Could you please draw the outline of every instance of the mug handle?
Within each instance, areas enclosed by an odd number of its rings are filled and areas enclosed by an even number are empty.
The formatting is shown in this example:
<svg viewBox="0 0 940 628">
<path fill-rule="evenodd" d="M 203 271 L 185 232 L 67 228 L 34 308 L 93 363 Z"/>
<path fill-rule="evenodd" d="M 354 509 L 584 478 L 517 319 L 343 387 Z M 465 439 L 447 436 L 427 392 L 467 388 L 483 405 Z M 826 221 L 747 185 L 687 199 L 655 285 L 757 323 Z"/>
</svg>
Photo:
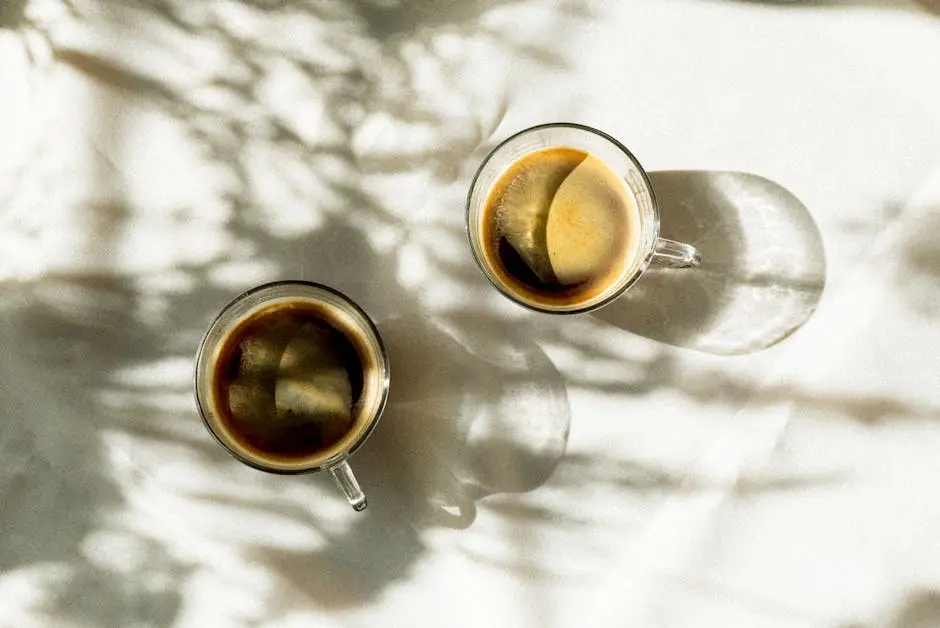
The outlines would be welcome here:
<svg viewBox="0 0 940 628">
<path fill-rule="evenodd" d="M 662 267 L 671 268 L 690 268 L 700 266 L 702 258 L 700 252 L 693 246 L 664 238 L 658 238 L 654 248 L 652 263 Z"/>
<path fill-rule="evenodd" d="M 360 512 L 366 509 L 367 505 L 366 497 L 354 475 L 351 468 L 347 462 L 344 460 L 333 466 L 328 468 L 337 486 L 344 495 L 349 503 L 355 511 Z"/>
</svg>

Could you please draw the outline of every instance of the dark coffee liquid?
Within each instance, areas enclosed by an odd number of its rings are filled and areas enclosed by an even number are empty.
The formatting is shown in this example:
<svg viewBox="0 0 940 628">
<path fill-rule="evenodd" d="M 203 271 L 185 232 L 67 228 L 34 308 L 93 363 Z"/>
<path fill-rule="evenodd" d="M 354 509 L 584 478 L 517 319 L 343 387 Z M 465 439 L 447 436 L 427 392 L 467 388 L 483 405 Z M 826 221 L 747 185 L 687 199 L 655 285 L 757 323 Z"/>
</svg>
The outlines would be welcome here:
<svg viewBox="0 0 940 628">
<path fill-rule="evenodd" d="M 599 159 L 585 152 L 570 148 L 550 148 L 527 154 L 512 164 L 499 178 L 489 192 L 482 216 L 484 257 L 500 279 L 521 298 L 537 305 L 560 306 L 585 302 L 603 292 L 618 280 L 632 261 L 637 251 L 639 216 L 635 201 L 626 184 Z"/>
<path fill-rule="evenodd" d="M 345 328 L 328 308 L 312 303 L 300 301 L 274 305 L 258 312 L 241 323 L 223 340 L 213 377 L 215 406 L 223 427 L 237 445 L 253 456 L 275 461 L 290 462 L 315 456 L 336 444 L 355 427 L 361 411 L 367 350 L 362 340 Z"/>
</svg>

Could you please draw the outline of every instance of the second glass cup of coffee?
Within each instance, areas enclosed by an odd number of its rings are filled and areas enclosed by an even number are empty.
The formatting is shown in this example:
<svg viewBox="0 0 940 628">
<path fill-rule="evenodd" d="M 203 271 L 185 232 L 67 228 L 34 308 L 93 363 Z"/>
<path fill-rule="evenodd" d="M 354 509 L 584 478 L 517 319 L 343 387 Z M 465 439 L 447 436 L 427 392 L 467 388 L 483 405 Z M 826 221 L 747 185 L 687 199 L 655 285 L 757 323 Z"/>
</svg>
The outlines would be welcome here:
<svg viewBox="0 0 940 628">
<path fill-rule="evenodd" d="M 271 473 L 294 474 L 328 470 L 352 507 L 359 512 L 366 508 L 366 499 L 347 461 L 372 432 L 385 406 L 389 384 L 389 365 L 384 345 L 372 320 L 350 299 L 328 286 L 302 281 L 282 281 L 259 286 L 242 294 L 226 306 L 209 327 L 196 356 L 195 392 L 198 409 L 208 430 L 227 451 L 246 465 Z"/>
<path fill-rule="evenodd" d="M 529 309 L 558 314 L 584 313 L 604 306 L 623 294 L 652 265 L 676 268 L 698 267 L 701 257 L 695 247 L 660 237 L 659 211 L 648 175 L 630 151 L 611 136 L 590 127 L 568 123 L 552 123 L 529 128 L 506 139 L 485 158 L 471 184 L 467 202 L 467 229 L 474 258 L 489 281 L 504 295 Z"/>
</svg>

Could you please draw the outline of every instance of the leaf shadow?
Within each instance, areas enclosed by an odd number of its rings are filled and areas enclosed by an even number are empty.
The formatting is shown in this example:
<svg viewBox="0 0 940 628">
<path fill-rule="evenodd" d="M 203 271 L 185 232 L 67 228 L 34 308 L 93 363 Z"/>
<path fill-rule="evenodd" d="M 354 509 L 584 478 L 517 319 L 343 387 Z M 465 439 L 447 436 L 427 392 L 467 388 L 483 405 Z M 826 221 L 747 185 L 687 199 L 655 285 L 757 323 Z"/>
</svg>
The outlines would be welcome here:
<svg viewBox="0 0 940 628">
<path fill-rule="evenodd" d="M 481 353 L 427 319 L 414 315 L 385 321 L 378 326 L 387 346 L 393 374 L 388 406 L 371 438 L 352 459 L 352 465 L 369 499 L 369 508 L 341 533 L 332 535 L 320 550 L 310 553 L 265 549 L 251 554 L 290 582 L 303 583 L 305 592 L 322 607 L 339 608 L 360 604 L 375 596 L 389 581 L 405 578 L 425 549 L 424 530 L 436 527 L 463 529 L 474 523 L 478 501 L 492 494 L 529 492 L 546 482 L 564 455 L 571 417 L 564 382 L 546 355 L 533 342 L 518 338 L 502 353 Z"/>
<path fill-rule="evenodd" d="M 291 47 L 292 38 L 257 36 L 238 31 L 206 5 L 153 0 L 108 7 L 96 1 L 68 6 L 76 23 L 116 37 L 116 48 L 67 45 L 50 38 L 51 60 L 101 89 L 97 155 L 116 171 L 103 198 L 83 199 L 69 209 L 84 217 L 63 226 L 85 257 L 64 268 L 0 286 L 0 304 L 12 317 L 1 341 L 6 353 L 28 351 L 9 367 L 18 371 L 0 396 L 5 421 L 0 436 L 5 457 L 0 484 L 4 496 L 31 496 L 34 508 L 3 512 L 2 569 L 26 574 L 46 563 L 65 567 L 36 585 L 52 592 L 35 612 L 52 621 L 80 621 L 95 625 L 172 624 L 180 611 L 189 576 L 213 567 L 181 559 L 166 533 L 114 522 L 148 520 L 136 497 L 161 482 L 155 459 L 166 455 L 190 469 L 184 485 L 160 489 L 179 507 L 166 513 L 170 519 L 198 511 L 209 531 L 236 512 L 306 526 L 331 537 L 324 552 L 292 552 L 236 535 L 230 543 L 266 565 L 323 608 L 364 603 L 407 574 L 426 549 L 420 532 L 432 526 L 465 527 L 471 523 L 475 501 L 492 492 L 530 490 L 547 479 L 564 450 L 568 416 L 564 385 L 548 359 L 529 340 L 494 366 L 425 319 L 370 235 L 380 230 L 394 241 L 407 240 L 410 227 L 363 184 L 362 173 L 424 172 L 437 182 L 454 180 L 464 161 L 486 136 L 488 126 L 454 122 L 435 101 L 413 98 L 413 72 L 399 44 L 415 40 L 426 47 L 440 31 L 473 33 L 478 16 L 506 2 L 483 0 L 443 8 L 426 3 L 377 10 L 370 2 L 229 2 L 259 24 L 306 29 L 305 45 Z M 251 480 L 262 490 L 237 497 L 219 476 L 241 477 L 234 461 L 210 443 L 194 415 L 188 369 L 202 330 L 231 297 L 260 281 L 285 277 L 313 278 L 342 290 L 380 320 L 393 319 L 387 333 L 400 354 L 398 389 L 412 396 L 391 404 L 383 423 L 354 461 L 370 494 L 370 510 L 345 529 L 333 530 L 304 508 L 276 477 Z M 121 147 L 128 129 L 126 116 L 145 116 L 183 131 L 167 140 L 193 149 L 201 164 L 224 174 L 212 208 L 185 201 L 159 212 L 126 194 L 135 186 Z M 511 386 L 527 386 L 542 368 L 560 414 L 551 433 L 508 440 L 485 430 L 505 422 Z M 364 124 L 378 113 L 419 130 L 430 129 L 444 149 L 410 152 L 402 146 L 374 155 L 358 141 Z M 187 80 L 141 59 L 148 54 L 185 68 L 187 36 L 218 49 L 227 62 L 199 80 Z M 492 375 L 467 382 L 459 401 L 440 372 L 420 370 L 451 359 L 479 374 L 488 367 L 513 375 L 495 386 Z M 145 233 L 167 251 L 153 268 L 122 267 L 133 233 Z M 538 47 L 480 32 L 491 41 L 538 63 L 562 62 Z M 48 32 L 44 23 L 28 23 L 27 3 L 3 4 L 5 24 Z M 317 579 L 323 568 L 347 583 L 348 598 L 327 595 Z M 101 549 L 120 537 L 136 559 L 112 562 Z M 300 96 L 284 100 L 265 90 L 284 77 Z M 440 405 L 464 412 L 467 423 L 450 424 L 433 410 Z M 415 414 L 440 439 L 414 438 Z M 188 255 L 182 243 L 215 242 L 204 255 Z M 150 188 L 178 188 L 153 167 Z M 312 133 L 302 114 L 318 110 L 320 125 Z M 275 617 L 284 611 L 272 597 L 263 612 Z M 465 448 L 471 423 L 478 442 Z M 363 560 L 362 544 L 376 549 Z"/>
<path fill-rule="evenodd" d="M 900 258 L 900 263 L 897 270 L 897 281 L 906 300 L 915 311 L 926 317 L 935 318 L 940 317 L 940 246 L 935 235 L 940 227 L 940 211 L 935 207 L 925 209 L 922 215 L 913 219 L 905 238 L 906 246 Z"/>
<path fill-rule="evenodd" d="M 204 162 L 225 172 L 218 222 L 200 202 L 183 203 L 167 211 L 173 220 L 138 219 L 145 209 L 122 197 L 109 204 L 78 205 L 98 266 L 2 286 L 3 305 L 13 313 L 2 342 L 13 375 L 0 378 L 5 462 L 0 489 L 38 500 L 34 511 L 4 510 L 0 566 L 25 571 L 52 562 L 68 565 L 72 579 L 44 583 L 55 594 L 41 611 L 53 620 L 79 619 L 95 625 L 173 624 L 189 591 L 188 577 L 211 569 L 193 558 L 181 559 L 172 539 L 111 523 L 111 514 L 147 518 L 133 509 L 134 497 L 155 483 L 183 505 L 171 514 L 189 523 L 190 506 L 200 505 L 215 525 L 230 521 L 233 512 L 266 513 L 278 521 L 299 523 L 327 538 L 314 550 L 285 549 L 252 539 L 223 541 L 250 564 L 266 566 L 313 605 L 330 610 L 366 604 L 411 576 L 428 551 L 428 531 L 469 526 L 481 501 L 508 518 L 524 550 L 530 524 L 578 525 L 577 514 L 488 498 L 567 481 L 566 464 L 585 472 L 579 481 L 616 482 L 625 496 L 696 488 L 695 480 L 639 461 L 562 460 L 568 438 L 568 388 L 642 396 L 668 387 L 701 404 L 742 404 L 759 393 L 753 381 L 683 377 L 675 351 L 661 346 L 628 361 L 623 355 L 635 342 L 605 343 L 595 334 L 610 325 L 597 319 L 572 328 L 530 317 L 512 317 L 485 297 L 485 283 L 466 254 L 460 262 L 440 252 L 434 267 L 469 297 L 453 307 L 420 297 L 401 281 L 392 248 L 414 241 L 417 228 L 365 184 L 364 175 L 426 174 L 432 184 L 453 184 L 471 155 L 490 140 L 492 119 L 469 125 L 444 106 L 415 96 L 414 73 L 398 44 L 415 41 L 426 46 L 440 31 L 476 32 L 514 56 L 545 64 L 563 63 L 549 51 L 486 30 L 475 21 L 496 2 L 396 4 L 373 15 L 372 2 L 232 2 L 250 17 L 245 23 L 274 25 L 267 35 L 246 35 L 214 16 L 205 4 L 151 0 L 125 3 L 114 15 L 75 13 L 77 18 L 120 38 L 116 52 L 51 45 L 57 62 L 180 126 Z M 371 312 L 394 347 L 392 403 L 371 440 L 352 460 L 372 503 L 364 515 L 331 528 L 325 491 L 300 489 L 268 477 L 253 479 L 255 492 L 232 496 L 250 482 L 202 431 L 192 405 L 189 367 L 202 331 L 231 297 L 262 280 L 289 277 L 313 279 L 338 287 Z M 198 259 L 169 257 L 165 267 L 123 270 L 118 253 L 135 227 L 171 251 L 178 241 L 202 243 L 191 232 L 221 243 L 218 252 Z M 225 62 L 208 75 L 163 73 L 127 53 L 145 50 L 188 69 L 184 35 L 218 46 Z M 113 525 L 130 537 L 144 559 L 130 566 L 103 564 L 84 544 Z M 710 335 L 721 309 L 688 321 L 672 338 L 722 346 Z M 552 345 L 603 367 L 589 372 L 561 372 L 540 347 Z M 537 403 L 555 408 L 554 420 L 536 426 L 524 421 L 499 436 L 491 431 Z M 275 74 L 315 93 L 296 92 L 287 108 L 266 90 Z M 199 486 L 158 483 L 163 455 L 187 467 L 186 479 Z M 857 402 L 864 411 L 872 400 L 815 399 L 799 389 L 778 389 L 769 398 L 805 397 L 806 404 Z M 289 605 L 275 595 L 255 592 L 265 618 L 276 621 Z M 870 416 L 852 406 L 846 412 L 871 421 L 889 420 L 906 408 L 885 402 Z M 746 491 L 784 490 L 808 480 L 780 478 Z M 373 126 L 383 151 L 361 138 L 377 113 L 392 122 Z M 432 130 L 432 148 L 413 149 L 413 135 Z M 560 3 L 563 19 L 582 19 L 575 3 Z M 317 133 L 311 133 L 299 113 L 318 112 Z M 290 25 L 309 26 L 302 37 L 280 33 Z M 177 185 L 151 171 L 153 188 Z M 460 214 L 458 203 L 440 206 L 441 216 Z M 451 73 L 441 80 L 453 92 L 462 87 Z M 526 408 L 512 407 L 515 388 Z M 203 521 L 192 528 L 212 531 Z"/>
<path fill-rule="evenodd" d="M 890 0 L 733 0 L 737 2 L 752 4 L 762 4 L 772 6 L 800 8 L 817 8 L 830 9 L 861 8 L 868 7 L 889 10 L 904 10 L 908 8 Z M 940 0 L 913 0 L 914 6 L 919 7 L 934 15 L 940 15 Z"/>
<path fill-rule="evenodd" d="M 940 594 L 935 590 L 926 588 L 913 591 L 906 596 L 895 611 L 893 618 L 886 623 L 881 624 L 878 628 L 934 628 L 940 624 Z M 849 624 L 842 624 L 841 628 L 875 628 L 876 624 L 860 622 Z"/>
</svg>

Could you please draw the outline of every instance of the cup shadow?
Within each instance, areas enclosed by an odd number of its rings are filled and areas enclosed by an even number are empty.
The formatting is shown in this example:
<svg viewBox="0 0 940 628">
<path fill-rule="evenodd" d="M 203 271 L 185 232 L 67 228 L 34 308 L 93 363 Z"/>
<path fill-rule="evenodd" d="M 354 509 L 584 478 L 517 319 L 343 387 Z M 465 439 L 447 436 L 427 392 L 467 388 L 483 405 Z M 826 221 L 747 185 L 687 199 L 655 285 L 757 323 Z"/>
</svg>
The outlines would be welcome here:
<svg viewBox="0 0 940 628">
<path fill-rule="evenodd" d="M 374 475 L 380 490 L 388 488 L 391 495 L 400 496 L 399 487 L 381 484 L 387 477 L 403 481 L 417 499 L 415 512 L 426 522 L 466 528 L 475 518 L 475 502 L 484 496 L 499 493 L 531 491 L 546 482 L 565 453 L 570 423 L 570 412 L 564 380 L 542 349 L 530 340 L 515 340 L 500 351 L 490 346 L 485 353 L 426 319 L 408 317 L 391 320 L 379 325 L 389 354 L 393 372 L 388 405 L 373 440 L 363 448 L 364 478 Z"/>
<path fill-rule="evenodd" d="M 887 624 L 882 624 L 887 628 L 930 628 L 940 625 L 940 594 L 934 589 L 916 589 L 907 594 L 894 613 L 893 619 Z M 874 624 L 860 623 L 841 624 L 839 628 L 873 628 Z"/>
<path fill-rule="evenodd" d="M 547 481 L 565 454 L 570 424 L 570 411 L 564 379 L 544 352 L 531 340 L 513 340 L 481 350 L 427 319 L 413 314 L 378 324 L 389 356 L 391 377 L 388 405 L 372 436 L 349 461 L 368 498 L 369 507 L 340 532 L 329 537 L 323 548 L 311 554 L 265 549 L 258 556 L 326 608 L 348 608 L 370 600 L 391 581 L 404 577 L 425 551 L 424 530 L 437 527 L 464 529 L 475 521 L 477 501 L 491 494 L 530 492 Z"/>
<path fill-rule="evenodd" d="M 752 353 L 770 347 L 794 333 L 811 317 L 823 293 L 826 277 L 825 253 L 820 232 L 808 210 L 792 193 L 776 183 L 754 174 L 728 171 L 662 171 L 649 174 L 659 204 L 662 237 L 694 245 L 703 256 L 699 268 L 680 270 L 651 268 L 637 284 L 615 302 L 593 314 L 598 320 L 653 340 L 706 353 L 732 355 Z"/>
</svg>

